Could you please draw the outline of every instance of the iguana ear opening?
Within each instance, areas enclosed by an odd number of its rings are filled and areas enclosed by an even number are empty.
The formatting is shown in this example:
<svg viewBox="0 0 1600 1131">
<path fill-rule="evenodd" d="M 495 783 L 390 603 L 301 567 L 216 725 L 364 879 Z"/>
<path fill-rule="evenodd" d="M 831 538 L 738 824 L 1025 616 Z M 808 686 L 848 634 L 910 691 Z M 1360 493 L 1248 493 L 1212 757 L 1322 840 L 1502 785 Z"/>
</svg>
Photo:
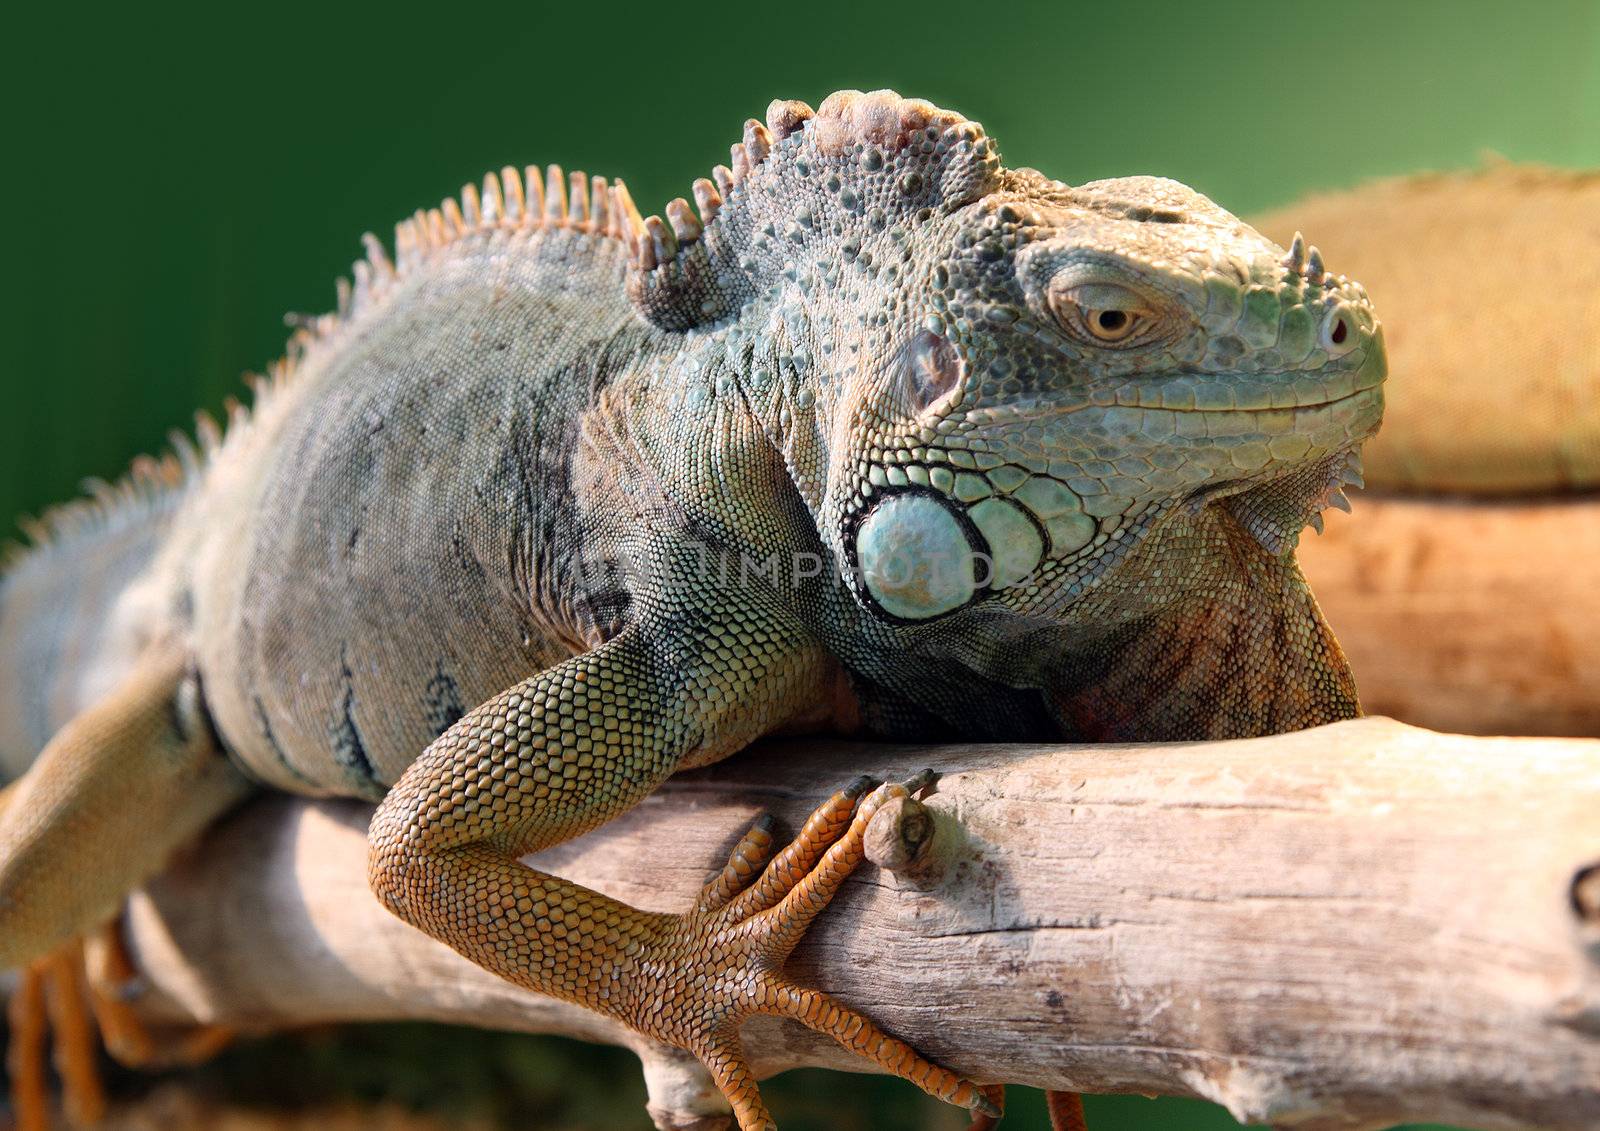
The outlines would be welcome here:
<svg viewBox="0 0 1600 1131">
<path fill-rule="evenodd" d="M 747 120 L 742 140 L 731 147 L 729 166 L 718 166 L 692 186 L 697 210 L 682 197 L 669 202 L 662 216 L 641 219 L 622 186 L 617 206 L 629 220 L 631 257 L 625 287 L 639 315 L 663 329 L 678 331 L 722 321 L 805 259 L 818 260 L 826 246 L 851 256 L 864 235 L 963 205 L 997 188 L 1001 169 L 997 149 L 979 125 L 957 114 L 886 91 L 842 91 L 829 96 L 816 111 L 801 101 L 775 101 L 768 106 L 766 123 Z"/>
</svg>

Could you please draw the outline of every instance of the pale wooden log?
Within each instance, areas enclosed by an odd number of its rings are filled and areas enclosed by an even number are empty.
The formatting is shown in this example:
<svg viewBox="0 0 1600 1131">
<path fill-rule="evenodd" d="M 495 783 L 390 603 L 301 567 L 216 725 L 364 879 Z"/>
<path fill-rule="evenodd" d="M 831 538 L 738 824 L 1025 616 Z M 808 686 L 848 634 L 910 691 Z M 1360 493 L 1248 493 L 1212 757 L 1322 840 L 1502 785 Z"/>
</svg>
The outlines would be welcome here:
<svg viewBox="0 0 1600 1131">
<path fill-rule="evenodd" d="M 1600 742 L 1457 738 L 1370 719 L 1242 743 L 1106 747 L 969 746 L 932 749 L 805 743 L 763 747 L 710 770 L 681 776 L 618 822 L 539 858 L 549 868 L 649 909 L 683 909 L 758 810 L 770 807 L 791 827 L 841 779 L 861 770 L 904 776 L 927 764 L 945 773 L 927 804 L 936 820 L 931 846 L 898 874 L 865 865 L 794 957 L 796 975 L 861 1007 L 930 1054 L 975 1077 L 1058 1088 L 1190 1095 L 1221 1102 L 1242 1119 L 1305 1128 L 1358 1128 L 1429 1119 L 1483 1128 L 1600 1128 L 1600 893 L 1583 871 L 1600 860 Z M 327 1021 L 426 1018 L 635 1045 L 633 1037 L 592 1014 L 514 989 L 384 913 L 365 889 L 365 806 L 275 799 L 260 801 L 217 830 L 131 906 L 130 937 L 151 990 L 140 1006 L 152 1020 L 200 1019 L 263 1028 Z M 717 1106 L 695 1066 L 644 1051 L 654 1103 L 664 1124 L 713 1126 Z M 745 1028 L 760 1073 L 805 1065 L 862 1066 L 798 1026 L 759 1019 Z M 900 855 L 874 830 L 879 860 Z"/>
<path fill-rule="evenodd" d="M 1365 709 L 1423 726 L 1463 733 L 1600 736 L 1600 499 L 1482 501 L 1373 496 L 1357 494 L 1355 516 L 1327 514 L 1324 536 L 1303 535 L 1299 555 L 1304 573 L 1353 664 Z"/>
</svg>

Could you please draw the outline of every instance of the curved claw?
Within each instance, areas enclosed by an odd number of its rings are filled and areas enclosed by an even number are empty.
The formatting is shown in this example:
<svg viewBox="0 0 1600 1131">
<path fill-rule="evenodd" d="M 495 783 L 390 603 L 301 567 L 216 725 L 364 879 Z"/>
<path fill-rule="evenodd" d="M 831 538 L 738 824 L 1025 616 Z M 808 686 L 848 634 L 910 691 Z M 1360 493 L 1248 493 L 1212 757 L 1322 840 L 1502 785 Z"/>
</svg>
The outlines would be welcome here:
<svg viewBox="0 0 1600 1131">
<path fill-rule="evenodd" d="M 719 910 L 748 886 L 752 877 L 765 867 L 772 854 L 776 822 L 770 814 L 762 814 L 751 826 L 731 852 L 728 862 L 720 874 L 704 888 L 695 908 L 696 913 L 707 913 Z"/>
<path fill-rule="evenodd" d="M 1005 1094 L 1005 1085 L 1001 1084 L 982 1085 L 980 1090 L 990 1102 L 989 1106 L 992 1110 L 975 1110 L 975 1115 L 965 1131 L 995 1131 L 1004 1112 Z"/>
<path fill-rule="evenodd" d="M 879 781 L 868 775 L 860 775 L 845 786 L 841 792 L 844 797 L 854 800 L 863 796 L 878 785 Z"/>
</svg>

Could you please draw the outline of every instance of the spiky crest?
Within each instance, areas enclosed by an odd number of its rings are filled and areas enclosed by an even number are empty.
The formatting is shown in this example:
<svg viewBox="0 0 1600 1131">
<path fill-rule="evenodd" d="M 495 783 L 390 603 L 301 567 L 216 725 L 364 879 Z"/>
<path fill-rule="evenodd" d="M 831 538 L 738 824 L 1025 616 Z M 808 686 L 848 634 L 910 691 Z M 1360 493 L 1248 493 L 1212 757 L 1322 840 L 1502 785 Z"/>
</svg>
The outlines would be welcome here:
<svg viewBox="0 0 1600 1131">
<path fill-rule="evenodd" d="M 22 517 L 17 522 L 29 543 L 9 541 L 0 546 L 0 581 L 24 560 L 136 522 L 145 522 L 170 512 L 221 440 L 222 431 L 208 415 L 197 414 L 196 441 L 178 429 L 169 433 L 170 450 L 159 457 L 136 456 L 125 474 L 111 483 L 95 477 L 82 481 L 84 497 L 49 508 L 37 517 Z"/>
<path fill-rule="evenodd" d="M 691 187 L 699 215 L 683 197 L 670 201 L 663 213 L 643 220 L 644 233 L 634 240 L 627 284 L 630 299 L 642 315 L 662 328 L 677 330 L 720 320 L 771 285 L 789 254 L 777 245 L 776 224 L 785 223 L 813 227 L 823 214 L 847 229 L 869 231 L 903 219 L 956 208 L 998 187 L 1000 172 L 998 151 L 979 125 L 957 114 L 887 91 L 841 91 L 829 96 L 817 111 L 800 101 L 774 101 L 768 106 L 766 123 L 748 120 L 742 140 L 731 148 L 729 166 L 718 166 Z"/>
<path fill-rule="evenodd" d="M 692 184 L 693 207 L 682 197 L 668 203 L 662 216 L 641 217 L 623 180 L 563 171 L 560 165 L 509 167 L 396 224 L 393 258 L 371 232 L 362 236 L 366 254 L 337 285 L 334 312 L 290 319 L 296 328 L 282 357 L 262 376 L 248 377 L 254 409 L 297 374 L 308 352 L 328 344 L 347 326 L 381 304 L 403 280 L 468 236 L 494 231 L 565 229 L 623 242 L 629 249 L 627 291 L 640 315 L 666 329 L 683 329 L 723 317 L 768 286 L 784 264 L 781 256 L 761 253 L 776 217 L 806 207 L 837 212 L 847 224 L 872 226 L 965 203 L 995 188 L 1000 169 L 997 151 L 978 123 L 891 91 L 842 91 L 829 96 L 816 111 L 801 101 L 772 101 L 765 123 L 750 119 L 729 160 Z M 10 570 L 21 557 L 84 538 L 115 523 L 142 519 L 176 504 L 222 441 L 223 431 L 202 414 L 194 440 L 174 431 L 171 451 L 158 458 L 140 456 L 118 482 L 86 481 L 87 497 L 50 508 L 36 518 L 19 521 L 31 545 L 8 544 L 0 552 L 0 569 Z M 245 427 L 253 409 L 229 400 L 227 434 Z"/>
<path fill-rule="evenodd" d="M 309 351 L 329 343 L 345 327 L 379 305 L 404 280 L 432 258 L 470 235 L 497 230 L 564 229 L 629 243 L 644 229 L 624 182 L 578 172 L 566 175 L 558 164 L 543 169 L 528 165 L 525 174 L 510 166 L 484 176 L 481 187 L 468 183 L 457 198 L 446 199 L 436 208 L 419 211 L 396 225 L 394 259 L 373 233 L 362 235 L 366 256 L 354 263 L 350 277 L 336 279 L 336 310 L 318 316 L 289 316 L 293 331 L 282 357 L 268 367 L 265 375 L 246 375 L 253 406 L 228 398 L 226 431 L 204 413 L 198 414 L 194 440 L 178 429 L 169 434 L 170 451 L 157 457 L 136 456 L 125 475 L 110 483 L 94 478 L 83 482 L 85 496 L 17 521 L 28 542 L 0 543 L 0 574 L 12 572 L 24 558 L 75 545 L 112 528 L 169 513 L 196 480 L 225 436 L 244 428 L 266 400 L 295 377 Z"/>
</svg>

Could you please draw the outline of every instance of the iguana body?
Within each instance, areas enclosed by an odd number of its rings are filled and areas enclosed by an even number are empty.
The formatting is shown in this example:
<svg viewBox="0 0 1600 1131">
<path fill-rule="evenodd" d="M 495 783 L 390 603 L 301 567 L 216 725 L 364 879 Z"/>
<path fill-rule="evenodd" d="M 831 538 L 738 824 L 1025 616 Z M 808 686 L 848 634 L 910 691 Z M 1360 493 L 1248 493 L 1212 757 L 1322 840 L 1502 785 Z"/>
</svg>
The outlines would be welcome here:
<svg viewBox="0 0 1600 1131">
<path fill-rule="evenodd" d="M 782 961 L 857 860 L 867 819 L 898 787 L 839 793 L 754 883 L 772 838 L 757 827 L 689 915 L 645 914 L 517 863 L 630 807 L 675 770 L 716 760 L 775 730 L 859 729 L 888 738 L 1168 739 L 1243 736 L 1312 725 L 1357 713 L 1354 683 L 1291 558 L 1296 535 L 1337 493 L 1381 413 L 1382 342 L 1364 293 L 1296 241 L 1287 254 L 1188 188 L 1148 177 L 1070 187 L 1002 166 L 979 126 L 924 103 L 846 91 L 820 108 L 776 102 L 695 197 L 641 223 L 619 184 L 507 173 L 400 227 L 398 266 L 373 249 L 340 313 L 304 335 L 249 417 L 138 508 L 168 518 L 84 606 L 118 630 L 93 670 L 55 665 L 66 598 L 51 597 L 44 555 L 114 545 L 119 522 L 59 519 L 86 528 L 21 561 L 0 603 L 0 642 L 31 727 L 6 736 L 16 763 L 49 740 L 0 822 L 0 966 L 29 960 L 107 916 L 171 846 L 256 783 L 296 792 L 383 798 L 371 829 L 373 889 L 398 914 L 510 980 L 600 1009 L 704 1059 L 747 1129 L 769 1123 L 738 1045 L 737 1024 L 753 1011 L 800 1018 L 948 1100 L 984 1108 L 978 1091 L 782 973 Z M 137 812 L 111 798 L 139 786 Z"/>
</svg>

